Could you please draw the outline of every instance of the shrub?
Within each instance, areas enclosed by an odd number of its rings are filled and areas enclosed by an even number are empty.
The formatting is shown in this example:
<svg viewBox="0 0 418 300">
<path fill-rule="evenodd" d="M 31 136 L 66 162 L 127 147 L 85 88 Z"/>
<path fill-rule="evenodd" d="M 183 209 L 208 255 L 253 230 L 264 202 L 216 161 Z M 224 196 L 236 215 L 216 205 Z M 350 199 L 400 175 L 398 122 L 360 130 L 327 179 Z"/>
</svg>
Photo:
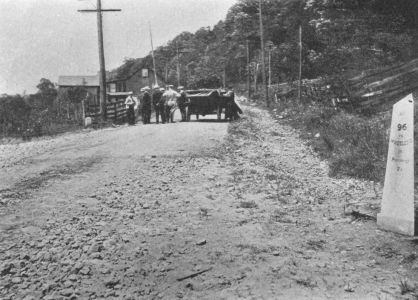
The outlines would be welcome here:
<svg viewBox="0 0 418 300">
<path fill-rule="evenodd" d="M 8 95 L 0 98 L 0 134 L 3 136 L 9 136 L 20 135 L 25 131 L 28 126 L 28 122 L 31 112 L 31 107 L 24 101 L 23 97 L 18 95 L 14 96 L 8 96 Z"/>
<path fill-rule="evenodd" d="M 334 108 L 322 106 L 316 106 L 310 105 L 312 106 L 302 106 L 306 108 L 302 113 L 302 122 L 304 126 L 307 130 L 321 129 L 328 126 L 329 121 L 339 112 Z"/>
<path fill-rule="evenodd" d="M 345 175 L 378 181 L 383 180 L 386 161 L 388 142 L 388 129 L 390 125 L 390 115 L 384 115 L 380 116 L 375 114 L 370 116 L 364 116 L 347 112 L 336 108 L 317 104 L 301 105 L 287 103 L 285 108 L 289 123 L 293 126 L 302 130 L 301 136 L 308 139 L 310 144 L 314 150 L 318 152 L 321 157 L 329 160 L 330 166 L 330 175 L 333 176 Z M 283 112 L 283 107 L 278 107 L 278 110 Z M 315 137 L 319 132 L 319 136 Z"/>
<path fill-rule="evenodd" d="M 330 122 L 329 126 L 323 129 L 328 137 L 331 137 L 333 144 L 333 153 L 330 162 L 330 171 L 331 175 L 336 175 L 340 174 L 358 177 L 378 181 L 383 180 L 388 142 L 388 138 L 386 128 L 388 125 L 385 121 L 378 118 L 374 119 L 368 119 L 343 112 L 335 116 Z"/>
</svg>

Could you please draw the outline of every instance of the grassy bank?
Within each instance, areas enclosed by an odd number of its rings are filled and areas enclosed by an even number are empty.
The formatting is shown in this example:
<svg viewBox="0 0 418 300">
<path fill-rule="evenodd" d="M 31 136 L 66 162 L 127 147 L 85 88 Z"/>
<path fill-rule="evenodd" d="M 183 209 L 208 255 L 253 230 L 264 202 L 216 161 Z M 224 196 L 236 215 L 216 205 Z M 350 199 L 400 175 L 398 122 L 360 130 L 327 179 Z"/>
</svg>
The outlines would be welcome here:
<svg viewBox="0 0 418 300">
<path fill-rule="evenodd" d="M 318 104 L 310 104 L 298 105 L 293 102 L 271 104 L 271 112 L 273 117 L 300 130 L 300 135 L 321 157 L 329 162 L 331 176 L 348 176 L 377 181 L 383 181 L 386 162 L 391 112 L 383 112 L 365 115 L 351 113 L 344 110 Z"/>
<path fill-rule="evenodd" d="M 300 105 L 296 104 L 296 99 L 290 99 L 279 103 L 272 103 L 270 109 L 272 116 L 293 127 L 299 129 L 301 137 L 306 140 L 319 155 L 329 163 L 331 176 L 348 176 L 381 182 L 384 180 L 392 112 L 392 105 L 384 103 L 380 106 L 367 108 L 362 111 L 352 112 L 353 108 L 346 109 L 338 108 L 313 102 Z M 265 106 L 263 92 L 252 93 L 251 100 Z M 414 119 L 415 129 L 414 133 L 415 149 L 418 149 L 418 125 L 417 118 Z M 235 88 L 239 94 L 246 95 L 245 86 L 241 85 Z M 417 157 L 415 155 L 415 178 L 418 178 Z"/>
<path fill-rule="evenodd" d="M 277 106 L 278 117 L 283 117 L 286 121 L 295 127 L 301 129 L 301 136 L 307 139 L 314 150 L 318 152 L 321 157 L 329 161 L 330 171 L 330 176 L 337 176 L 342 175 L 356 177 L 376 181 L 381 181 L 384 177 L 385 166 L 388 143 L 388 129 L 390 125 L 390 114 L 386 113 L 381 113 L 369 116 L 354 114 L 328 106 L 315 105 L 298 106 L 296 105 Z"/>
<path fill-rule="evenodd" d="M 382 112 L 352 113 L 345 110 L 318 104 L 311 104 L 297 105 L 293 103 L 273 104 L 271 109 L 273 116 L 288 124 L 300 130 L 300 136 L 305 139 L 320 156 L 329 162 L 331 176 L 348 176 L 382 182 L 384 178 L 389 138 L 389 132 L 391 121 L 391 110 Z M 415 149 L 418 149 L 417 136 L 417 130 L 415 130 Z M 417 127 L 417 121 L 414 126 Z M 417 167 L 414 172 L 417 173 Z"/>
</svg>

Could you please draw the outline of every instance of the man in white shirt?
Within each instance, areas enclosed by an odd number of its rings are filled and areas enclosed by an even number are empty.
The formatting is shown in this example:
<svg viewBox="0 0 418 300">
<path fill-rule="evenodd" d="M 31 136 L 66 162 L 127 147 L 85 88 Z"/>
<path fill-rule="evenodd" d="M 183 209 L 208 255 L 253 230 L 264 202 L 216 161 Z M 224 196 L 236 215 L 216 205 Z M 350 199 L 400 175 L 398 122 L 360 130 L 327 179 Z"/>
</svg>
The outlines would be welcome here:
<svg viewBox="0 0 418 300">
<path fill-rule="evenodd" d="M 135 123 L 135 107 L 136 103 L 134 99 L 133 99 L 131 95 L 128 95 L 128 96 L 125 101 L 125 103 L 127 111 L 127 116 L 128 122 L 130 125 L 134 125 Z"/>
<path fill-rule="evenodd" d="M 177 98 L 181 96 L 180 95 L 179 93 L 172 89 L 173 85 L 169 85 L 167 90 L 164 92 L 162 96 L 164 100 L 164 109 L 166 116 L 166 120 L 168 124 L 171 121 L 172 124 L 174 121 L 174 113 L 177 108 Z"/>
</svg>

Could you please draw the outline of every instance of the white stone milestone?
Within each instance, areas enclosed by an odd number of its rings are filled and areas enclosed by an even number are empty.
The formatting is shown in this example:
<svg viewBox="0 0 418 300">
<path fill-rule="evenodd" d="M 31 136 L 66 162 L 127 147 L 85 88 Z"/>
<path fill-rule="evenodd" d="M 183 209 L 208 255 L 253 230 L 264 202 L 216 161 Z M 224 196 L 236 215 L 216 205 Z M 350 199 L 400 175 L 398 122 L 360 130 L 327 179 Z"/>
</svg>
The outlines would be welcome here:
<svg viewBox="0 0 418 300">
<path fill-rule="evenodd" d="M 86 117 L 84 120 L 84 126 L 87 127 L 91 125 L 92 123 L 92 118 L 90 117 Z"/>
<path fill-rule="evenodd" d="M 414 224 L 414 102 L 412 93 L 395 104 L 393 108 L 388 155 L 381 208 L 381 213 L 377 215 L 377 223 L 380 228 L 400 233 L 413 236 L 415 227 Z"/>
</svg>

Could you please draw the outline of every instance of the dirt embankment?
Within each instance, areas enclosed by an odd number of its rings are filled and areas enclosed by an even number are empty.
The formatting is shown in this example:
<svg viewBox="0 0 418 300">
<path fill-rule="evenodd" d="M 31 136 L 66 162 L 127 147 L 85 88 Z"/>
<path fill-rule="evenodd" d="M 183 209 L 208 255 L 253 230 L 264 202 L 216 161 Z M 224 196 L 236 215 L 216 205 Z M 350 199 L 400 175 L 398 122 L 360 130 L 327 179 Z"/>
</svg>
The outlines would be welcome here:
<svg viewBox="0 0 418 300">
<path fill-rule="evenodd" d="M 109 131 L 97 136 L 95 147 L 77 158 L 85 167 L 82 172 L 68 172 L 59 178 L 57 172 L 43 173 L 48 179 L 26 190 L 20 186 L 10 185 L 9 191 L 27 191 L 10 199 L 7 193 L 2 195 L 5 204 L 0 229 L 0 298 L 9 299 L 176 299 L 301 299 L 345 299 L 360 298 L 371 299 L 412 298 L 417 280 L 418 260 L 416 240 L 378 230 L 374 220 L 349 214 L 355 205 L 366 203 L 373 212 L 379 204 L 381 189 L 363 181 L 328 178 L 326 164 L 320 161 L 299 138 L 296 131 L 273 120 L 266 111 L 247 106 L 244 119 L 229 125 L 227 138 L 220 142 L 227 124 L 196 123 L 167 125 L 176 127 L 172 133 L 142 126 L 119 129 L 116 136 Z M 160 141 L 153 154 L 139 145 L 124 146 L 124 139 L 118 141 L 109 149 L 114 137 L 127 132 L 145 141 Z M 186 130 L 186 136 L 196 137 L 188 142 L 170 142 L 169 135 Z"/>
</svg>

